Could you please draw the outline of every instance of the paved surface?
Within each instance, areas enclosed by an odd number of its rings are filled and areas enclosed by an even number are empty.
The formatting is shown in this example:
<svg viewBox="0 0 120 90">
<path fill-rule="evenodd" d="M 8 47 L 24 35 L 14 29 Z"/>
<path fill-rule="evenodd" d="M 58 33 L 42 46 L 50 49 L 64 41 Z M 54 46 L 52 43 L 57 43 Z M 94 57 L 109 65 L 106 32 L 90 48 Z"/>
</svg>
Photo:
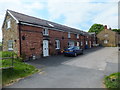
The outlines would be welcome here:
<svg viewBox="0 0 120 90">
<path fill-rule="evenodd" d="M 108 47 L 104 48 L 97 48 L 85 50 L 84 55 L 81 55 L 77 57 L 65 57 L 61 55 L 57 56 L 53 56 L 39 59 L 40 60 L 37 60 L 26 62 L 33 65 L 37 67 L 38 68 L 43 69 L 41 70 L 43 71 L 38 73 L 21 80 L 18 82 L 8 87 L 9 88 L 103 88 L 103 81 L 104 75 L 109 75 L 110 73 L 117 72 L 118 70 L 118 48 Z"/>
</svg>

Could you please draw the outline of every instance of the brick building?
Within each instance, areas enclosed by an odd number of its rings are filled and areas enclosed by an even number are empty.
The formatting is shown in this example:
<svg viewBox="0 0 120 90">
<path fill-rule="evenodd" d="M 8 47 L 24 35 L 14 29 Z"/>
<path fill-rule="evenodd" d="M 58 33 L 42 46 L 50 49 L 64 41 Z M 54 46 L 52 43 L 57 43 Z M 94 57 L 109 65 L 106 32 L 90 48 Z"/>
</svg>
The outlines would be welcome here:
<svg viewBox="0 0 120 90">
<path fill-rule="evenodd" d="M 23 54 L 25 54 L 27 58 L 31 57 L 33 55 L 37 56 L 35 57 L 47 56 L 51 55 L 56 54 L 65 48 L 69 46 L 79 46 L 84 49 L 87 48 L 91 48 L 94 41 L 93 40 L 94 37 L 88 33 L 77 29 L 62 25 L 56 23 L 41 19 L 30 16 L 13 11 L 9 10 L 7 10 L 6 13 L 2 28 L 3 36 L 3 51 L 14 50 L 19 56 Z"/>
<path fill-rule="evenodd" d="M 120 43 L 120 34 L 119 34 L 116 32 L 111 30 L 111 28 L 108 29 L 106 24 L 104 27 L 104 31 L 103 29 L 98 35 L 97 33 L 97 39 L 99 40 L 97 40 L 100 45 L 105 46 L 118 46 L 118 43 Z"/>
</svg>

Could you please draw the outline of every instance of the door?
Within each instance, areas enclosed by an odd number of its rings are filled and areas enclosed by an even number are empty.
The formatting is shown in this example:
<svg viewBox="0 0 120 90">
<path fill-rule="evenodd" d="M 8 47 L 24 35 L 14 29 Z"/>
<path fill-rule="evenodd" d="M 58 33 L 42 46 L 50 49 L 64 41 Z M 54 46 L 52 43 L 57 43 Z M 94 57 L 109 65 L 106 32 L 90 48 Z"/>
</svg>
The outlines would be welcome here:
<svg viewBox="0 0 120 90">
<path fill-rule="evenodd" d="M 90 42 L 90 49 L 91 47 L 91 40 Z"/>
<path fill-rule="evenodd" d="M 48 44 L 48 40 L 43 40 L 43 55 L 44 57 L 49 56 L 49 51 Z"/>
</svg>

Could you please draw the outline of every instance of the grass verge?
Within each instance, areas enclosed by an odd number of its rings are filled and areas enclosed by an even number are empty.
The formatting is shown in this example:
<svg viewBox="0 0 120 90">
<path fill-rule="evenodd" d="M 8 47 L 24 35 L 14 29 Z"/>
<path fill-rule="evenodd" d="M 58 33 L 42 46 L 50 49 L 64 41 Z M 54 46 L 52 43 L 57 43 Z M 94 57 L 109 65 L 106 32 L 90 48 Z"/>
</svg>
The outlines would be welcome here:
<svg viewBox="0 0 120 90">
<path fill-rule="evenodd" d="M 107 89 L 108 88 L 120 88 L 120 72 L 116 72 L 118 73 L 114 73 L 110 75 L 105 77 L 104 79 L 104 83 Z"/>
<path fill-rule="evenodd" d="M 15 58 L 13 62 L 13 68 L 1 69 L 0 72 L 2 69 L 2 85 L 3 87 L 11 84 L 17 81 L 22 78 L 29 76 L 39 71 L 39 70 L 34 67 L 34 66 L 27 64 L 23 62 L 21 62 L 20 58 Z M 1 61 L 0 59 L 0 63 L 2 64 L 0 67 L 1 68 L 3 68 L 10 67 L 12 63 L 12 60 L 11 59 L 2 59 Z M 3 51 L 5 52 L 0 52 L 0 56 L 1 55 L 1 53 L 3 58 L 6 57 L 11 57 L 12 53 L 13 52 Z M 14 57 L 16 55 L 14 52 Z"/>
<path fill-rule="evenodd" d="M 2 71 L 2 85 L 5 86 L 8 84 L 15 82 L 17 79 L 25 77 L 35 73 L 36 72 L 38 72 L 38 68 L 37 70 L 34 66 L 21 62 L 15 61 L 14 64 L 14 68 L 4 69 Z"/>
</svg>

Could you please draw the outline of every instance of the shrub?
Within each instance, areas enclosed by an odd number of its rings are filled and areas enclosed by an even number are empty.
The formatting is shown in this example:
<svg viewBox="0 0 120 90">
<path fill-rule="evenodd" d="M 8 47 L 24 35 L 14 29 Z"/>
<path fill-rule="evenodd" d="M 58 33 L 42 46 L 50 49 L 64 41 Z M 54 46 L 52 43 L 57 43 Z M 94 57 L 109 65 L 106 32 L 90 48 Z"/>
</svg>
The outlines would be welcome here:
<svg viewBox="0 0 120 90">
<path fill-rule="evenodd" d="M 7 51 L 3 51 L 2 54 L 3 59 L 5 57 L 12 57 L 12 55 L 15 57 L 17 57 L 17 54 L 14 52 Z"/>
<path fill-rule="evenodd" d="M 108 88 L 120 88 L 120 72 L 116 73 L 114 73 L 110 75 L 105 77 L 104 80 L 105 86 Z"/>
</svg>

